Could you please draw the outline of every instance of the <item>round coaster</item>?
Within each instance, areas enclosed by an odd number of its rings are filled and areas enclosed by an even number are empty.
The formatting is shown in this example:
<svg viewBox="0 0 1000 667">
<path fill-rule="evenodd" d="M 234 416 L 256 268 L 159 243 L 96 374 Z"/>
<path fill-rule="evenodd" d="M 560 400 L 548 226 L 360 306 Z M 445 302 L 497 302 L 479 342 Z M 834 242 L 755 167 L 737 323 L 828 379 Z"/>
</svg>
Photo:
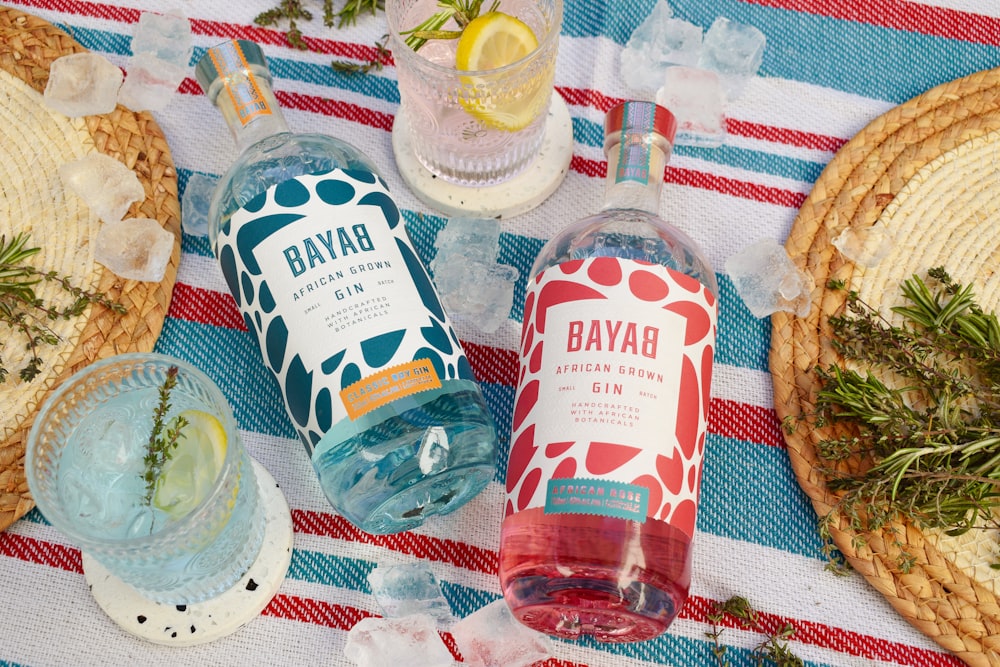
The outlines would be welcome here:
<svg viewBox="0 0 1000 667">
<path fill-rule="evenodd" d="M 257 460 L 252 459 L 260 493 L 260 501 L 266 510 L 265 531 L 260 553 L 245 575 L 231 588 L 210 600 L 188 605 L 171 605 L 151 601 L 113 574 L 86 553 L 82 554 L 84 574 L 96 602 L 111 619 L 129 633 L 154 643 L 179 647 L 203 644 L 231 634 L 256 617 L 274 597 L 283 581 L 290 563 L 293 541 L 293 529 L 289 507 L 278 485 L 268 471 Z"/>
<path fill-rule="evenodd" d="M 554 192 L 566 176 L 573 151 L 573 127 L 566 103 L 558 93 L 554 93 L 548 115 L 542 145 L 538 156 L 524 171 L 506 182 L 491 186 L 473 187 L 450 183 L 432 173 L 420 163 L 415 154 L 404 117 L 404 110 L 401 106 L 393 123 L 392 141 L 396 164 L 404 180 L 415 195 L 426 204 L 450 216 L 472 215 L 476 217 L 508 218 L 524 213 L 538 206 Z"/>
<path fill-rule="evenodd" d="M 978 302 L 987 313 L 1000 307 L 1000 280 L 995 269 L 1000 253 L 1000 234 L 995 223 L 1000 204 L 1000 179 L 995 168 L 1000 155 L 1000 68 L 944 83 L 874 119 L 839 150 L 820 175 L 798 213 L 784 245 L 791 259 L 814 280 L 811 311 L 803 317 L 781 312 L 772 315 L 770 364 L 777 418 L 800 426 L 783 430 L 792 469 L 820 518 L 836 506 L 840 492 L 832 487 L 818 449 L 819 441 L 856 434 L 842 423 L 815 424 L 811 419 L 823 384 L 815 368 L 847 364 L 833 344 L 830 316 L 841 313 L 850 289 L 891 322 L 900 323 L 890 308 L 902 304 L 899 283 L 915 274 L 923 276 L 930 267 L 943 266 L 955 281 L 972 286 Z M 847 516 L 825 524 L 839 552 L 908 622 L 972 667 L 1000 667 L 1000 577 L 992 566 L 996 561 L 997 534 L 980 526 L 957 538 L 903 520 L 873 532 L 859 531 Z M 872 231 L 888 242 L 887 255 L 875 264 L 849 259 L 836 248 L 833 241 L 847 231 L 863 237 Z M 837 464 L 856 471 L 867 463 L 856 456 Z M 901 566 L 900 553 L 907 552 L 906 567 Z M 830 283 L 840 283 L 848 289 L 834 289 Z M 886 373 L 881 379 L 893 384 Z"/>
</svg>

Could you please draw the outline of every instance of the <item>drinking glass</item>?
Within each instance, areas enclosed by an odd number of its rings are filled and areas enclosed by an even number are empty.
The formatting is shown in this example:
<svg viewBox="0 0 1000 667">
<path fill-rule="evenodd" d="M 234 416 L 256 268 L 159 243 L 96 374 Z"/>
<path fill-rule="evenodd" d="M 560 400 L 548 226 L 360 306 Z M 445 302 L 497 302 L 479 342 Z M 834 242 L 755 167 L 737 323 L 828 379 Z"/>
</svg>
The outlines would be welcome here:
<svg viewBox="0 0 1000 667">
<path fill-rule="evenodd" d="M 543 141 L 552 94 L 559 35 L 563 11 L 562 0 L 502 0 L 497 10 L 518 18 L 528 25 L 538 40 L 538 47 L 522 59 L 497 69 L 478 71 L 462 71 L 455 68 L 456 39 L 430 39 L 417 52 L 405 43 L 405 33 L 440 10 L 436 0 L 400 0 L 386 3 L 390 46 L 396 66 L 401 102 L 400 110 L 417 160 L 433 174 L 451 183 L 476 187 L 500 184 L 522 172 L 537 157 Z M 444 30 L 456 28 L 449 23 Z"/>
<path fill-rule="evenodd" d="M 91 364 L 64 381 L 44 402 L 28 436 L 25 471 L 34 501 L 49 522 L 107 570 L 154 602 L 187 606 L 214 597 L 234 585 L 253 563 L 261 547 L 266 522 L 252 462 L 244 447 L 228 401 L 209 377 L 184 361 L 159 354 L 135 353 L 114 356 Z M 219 470 L 214 481 L 189 480 L 194 487 L 201 483 L 201 492 L 177 506 L 165 508 L 148 496 L 144 460 L 153 425 L 153 413 L 160 400 L 160 389 L 171 367 L 177 367 L 177 381 L 169 395 L 169 409 L 163 422 L 169 425 L 175 414 L 196 409 L 213 426 Z M 181 430 L 182 437 L 198 437 L 191 422 Z"/>
</svg>

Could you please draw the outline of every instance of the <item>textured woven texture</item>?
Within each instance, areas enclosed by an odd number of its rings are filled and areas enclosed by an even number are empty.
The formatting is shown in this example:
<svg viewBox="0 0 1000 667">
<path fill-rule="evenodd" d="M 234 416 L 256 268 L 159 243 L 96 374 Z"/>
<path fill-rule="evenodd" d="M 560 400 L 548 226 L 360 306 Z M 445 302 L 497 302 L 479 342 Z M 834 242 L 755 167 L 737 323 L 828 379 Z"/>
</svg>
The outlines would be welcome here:
<svg viewBox="0 0 1000 667">
<path fill-rule="evenodd" d="M 33 507 L 24 475 L 24 445 L 34 411 L 60 379 L 96 359 L 122 352 L 153 349 L 166 315 L 180 257 L 179 205 L 177 195 L 177 180 L 167 143 L 159 127 L 148 113 L 133 113 L 121 107 L 110 113 L 71 121 L 47 111 L 41 104 L 51 62 L 60 56 L 86 50 L 66 33 L 39 18 L 12 8 L 0 8 L 0 69 L 11 76 L 0 79 L 0 105 L 6 121 L 3 126 L 4 165 L 2 185 L 5 205 L 13 229 L 0 229 L 4 234 L 31 233 L 29 245 L 42 247 L 40 267 L 73 277 L 76 284 L 105 294 L 128 308 L 121 316 L 102 306 L 91 306 L 82 316 L 61 326 L 59 345 L 41 350 L 45 364 L 39 377 L 28 384 L 20 381 L 14 372 L 0 387 L 0 516 L 2 530 Z M 145 190 L 146 199 L 133 205 L 127 216 L 155 218 L 178 238 L 163 282 L 149 283 L 121 279 L 95 262 L 89 240 L 99 224 L 74 195 L 63 192 L 57 172 L 60 162 L 97 150 L 122 162 L 136 173 Z"/>
<path fill-rule="evenodd" d="M 1000 187 L 995 167 L 1000 148 L 1000 70 L 991 70 L 941 85 L 877 118 L 840 150 L 824 171 L 795 221 L 785 247 L 794 261 L 814 278 L 813 308 L 807 317 L 798 318 L 782 313 L 773 317 L 771 364 L 778 417 L 811 415 L 820 384 L 814 368 L 844 362 L 830 346 L 829 316 L 842 311 L 847 290 L 827 289 L 828 280 L 842 280 L 864 300 L 884 313 L 897 304 L 900 281 L 943 265 L 957 282 L 974 285 L 980 302 L 990 311 L 999 305 L 995 272 L 999 243 L 996 217 Z M 996 558 L 996 534 L 975 530 L 961 540 L 899 524 L 876 534 L 856 535 L 844 521 L 832 527 L 833 540 L 849 561 L 909 622 L 972 665 L 1000 665 L 1000 608 L 997 601 L 996 572 L 988 567 Z M 825 516 L 836 501 L 817 465 L 816 443 L 838 433 L 837 427 L 813 428 L 803 424 L 786 435 L 793 469 L 819 515 Z M 831 242 L 849 226 L 861 234 L 878 235 L 891 245 L 890 254 L 870 268 L 846 260 Z M 898 556 L 904 549 L 916 558 L 908 572 L 900 571 Z"/>
</svg>

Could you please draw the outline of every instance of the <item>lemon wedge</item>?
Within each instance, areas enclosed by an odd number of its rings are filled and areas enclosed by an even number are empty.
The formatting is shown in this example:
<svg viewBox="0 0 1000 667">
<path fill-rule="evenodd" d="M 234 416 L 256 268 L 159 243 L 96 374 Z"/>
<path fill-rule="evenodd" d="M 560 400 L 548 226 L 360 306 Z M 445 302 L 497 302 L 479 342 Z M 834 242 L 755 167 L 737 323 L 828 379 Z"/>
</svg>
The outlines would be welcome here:
<svg viewBox="0 0 1000 667">
<path fill-rule="evenodd" d="M 200 410 L 190 409 L 179 414 L 188 422 L 181 431 L 181 435 L 170 459 L 166 461 L 157 479 L 153 500 L 154 506 L 174 518 L 182 516 L 194 509 L 210 492 L 223 465 L 227 448 L 227 435 L 221 422 L 213 415 Z"/>
<path fill-rule="evenodd" d="M 481 71 L 497 69 L 516 62 L 528 55 L 538 47 L 537 38 L 529 26 L 519 19 L 502 12 L 489 12 L 474 19 L 465 27 L 457 44 L 456 57 L 456 69 L 463 71 Z M 513 131 L 522 129 L 532 122 L 541 110 L 545 77 L 535 77 L 519 87 L 510 88 L 494 83 L 489 83 L 482 77 L 462 76 L 463 83 L 474 87 L 481 84 L 492 89 L 489 95 L 478 95 L 472 99 L 461 98 L 461 104 L 469 113 L 491 126 L 504 130 Z"/>
</svg>

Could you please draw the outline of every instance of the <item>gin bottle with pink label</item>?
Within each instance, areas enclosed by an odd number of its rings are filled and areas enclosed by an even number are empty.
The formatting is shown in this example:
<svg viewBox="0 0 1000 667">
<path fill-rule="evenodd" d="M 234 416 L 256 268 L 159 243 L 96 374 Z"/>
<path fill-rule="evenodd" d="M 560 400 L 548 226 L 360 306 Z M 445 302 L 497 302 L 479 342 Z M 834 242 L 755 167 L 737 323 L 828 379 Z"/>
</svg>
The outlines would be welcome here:
<svg viewBox="0 0 1000 667">
<path fill-rule="evenodd" d="M 718 304 L 715 273 L 691 238 L 659 217 L 660 195 L 676 126 L 672 113 L 650 102 L 627 101 L 607 113 L 604 148 L 608 159 L 606 200 L 601 212 L 573 223 L 545 245 L 535 263 L 526 296 L 520 354 L 521 359 L 506 480 L 507 499 L 502 530 L 499 575 L 504 596 L 515 615 L 527 626 L 565 639 L 590 635 L 600 641 L 621 642 L 645 640 L 664 632 L 687 598 L 709 406 Z"/>
</svg>

